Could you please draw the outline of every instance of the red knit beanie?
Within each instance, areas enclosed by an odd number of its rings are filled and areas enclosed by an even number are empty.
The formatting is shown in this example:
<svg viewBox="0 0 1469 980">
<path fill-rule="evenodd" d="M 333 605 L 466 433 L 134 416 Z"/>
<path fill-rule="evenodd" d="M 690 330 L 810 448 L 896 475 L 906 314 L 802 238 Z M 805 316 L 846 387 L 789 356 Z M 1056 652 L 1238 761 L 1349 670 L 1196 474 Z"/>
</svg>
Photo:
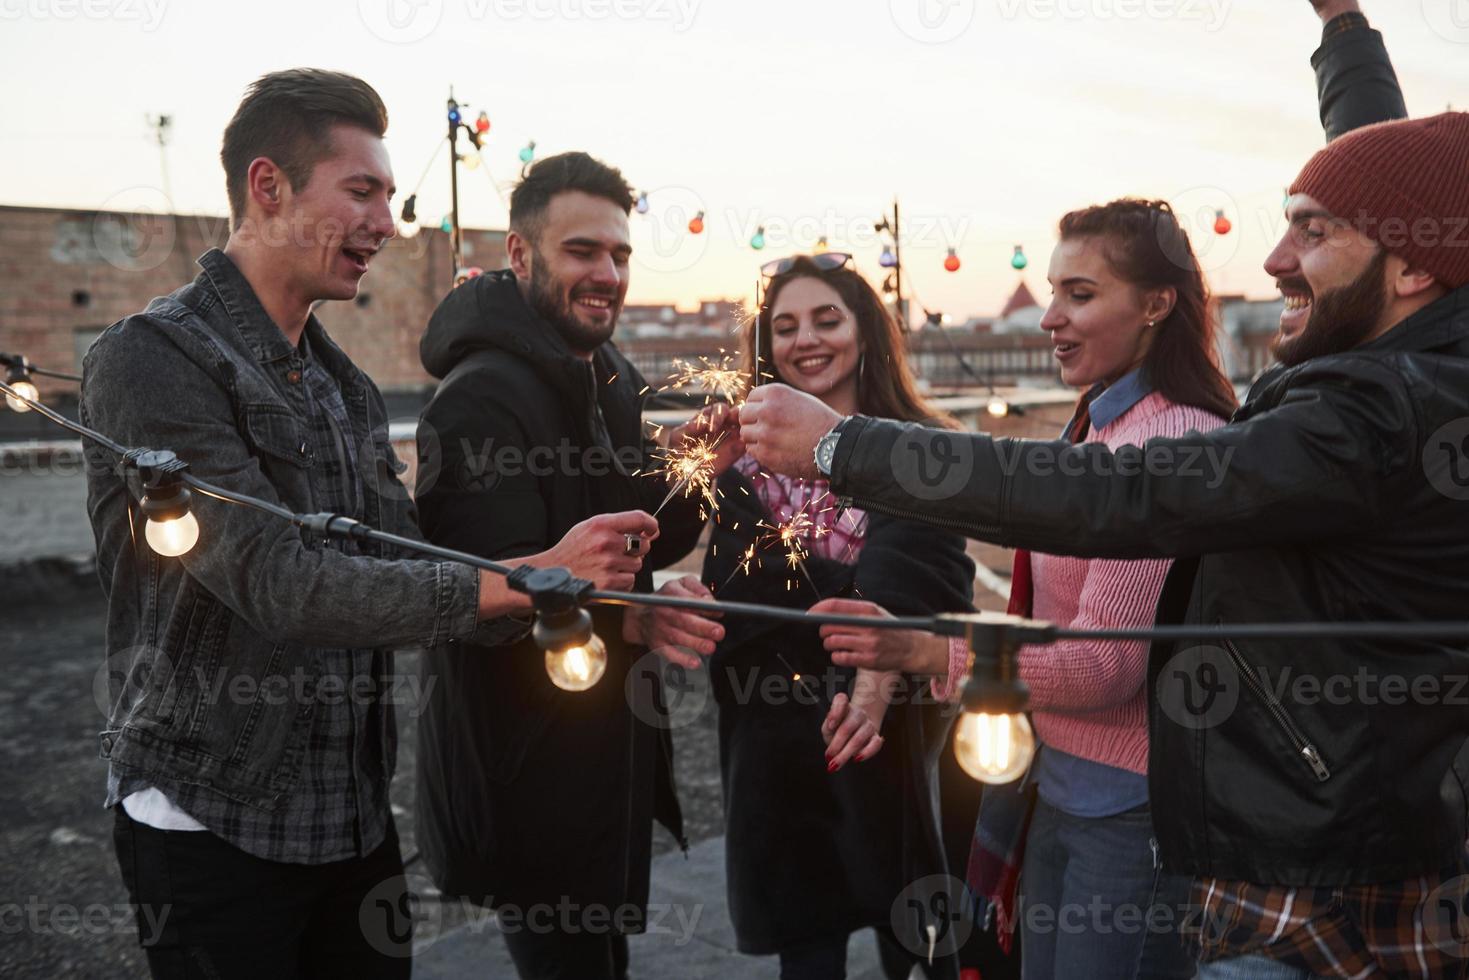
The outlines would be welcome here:
<svg viewBox="0 0 1469 980">
<path fill-rule="evenodd" d="M 1469 283 L 1469 112 L 1449 112 L 1427 118 L 1386 122 L 1355 130 L 1338 138 L 1310 160 L 1290 188 L 1290 194 L 1308 194 L 1336 216 L 1349 221 L 1372 240 L 1455 290 Z"/>
</svg>

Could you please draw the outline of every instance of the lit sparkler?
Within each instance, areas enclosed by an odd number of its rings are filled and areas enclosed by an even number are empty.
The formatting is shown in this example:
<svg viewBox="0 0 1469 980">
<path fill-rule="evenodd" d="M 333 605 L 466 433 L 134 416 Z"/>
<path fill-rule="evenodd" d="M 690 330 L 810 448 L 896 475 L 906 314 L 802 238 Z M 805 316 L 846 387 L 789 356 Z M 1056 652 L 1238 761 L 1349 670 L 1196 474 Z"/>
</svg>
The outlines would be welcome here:
<svg viewBox="0 0 1469 980">
<path fill-rule="evenodd" d="M 719 444 L 723 441 L 725 432 L 716 437 L 686 438 L 683 446 L 666 448 L 659 451 L 662 467 L 649 471 L 649 475 L 660 475 L 673 485 L 668 494 L 653 513 L 654 518 L 675 496 L 691 497 L 697 493 L 703 500 L 701 507 L 701 519 L 717 507 L 714 470 L 717 462 Z"/>
<path fill-rule="evenodd" d="M 748 373 L 731 366 L 736 356 L 726 354 L 722 348 L 718 363 L 706 356 L 700 356 L 697 363 L 678 359 L 674 361 L 676 373 L 670 376 L 670 384 L 664 387 L 676 390 L 687 387 L 706 391 L 706 405 L 716 398 L 733 404 L 747 388 Z"/>
</svg>

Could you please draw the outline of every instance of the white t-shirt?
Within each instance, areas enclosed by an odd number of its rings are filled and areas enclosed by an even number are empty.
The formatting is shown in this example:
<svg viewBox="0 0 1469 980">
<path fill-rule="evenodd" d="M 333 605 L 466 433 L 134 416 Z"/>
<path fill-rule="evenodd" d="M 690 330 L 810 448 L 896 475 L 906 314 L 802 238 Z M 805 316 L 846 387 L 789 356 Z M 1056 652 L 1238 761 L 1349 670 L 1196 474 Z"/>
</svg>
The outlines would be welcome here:
<svg viewBox="0 0 1469 980">
<path fill-rule="evenodd" d="M 131 819 L 157 829 L 169 831 L 205 831 L 206 827 L 178 807 L 161 791 L 156 788 L 149 788 L 130 794 L 122 800 L 122 806 Z"/>
</svg>

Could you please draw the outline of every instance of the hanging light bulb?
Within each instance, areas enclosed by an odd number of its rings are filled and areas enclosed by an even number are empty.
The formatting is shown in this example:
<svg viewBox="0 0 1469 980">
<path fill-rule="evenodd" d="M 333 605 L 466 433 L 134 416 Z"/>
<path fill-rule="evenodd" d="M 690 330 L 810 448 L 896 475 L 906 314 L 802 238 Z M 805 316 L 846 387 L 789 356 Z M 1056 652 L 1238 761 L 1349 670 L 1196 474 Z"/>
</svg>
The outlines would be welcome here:
<svg viewBox="0 0 1469 980">
<path fill-rule="evenodd" d="M 885 243 L 879 258 L 879 263 L 882 268 L 891 268 L 897 265 L 897 261 L 896 256 L 892 249 Z"/>
<path fill-rule="evenodd" d="M 446 214 L 441 221 L 440 226 L 440 230 L 447 234 L 453 232 L 453 220 L 451 214 Z"/>
<path fill-rule="evenodd" d="M 460 162 L 464 164 L 468 170 L 476 170 L 480 164 L 480 158 L 477 152 L 472 152 L 459 155 Z"/>
<path fill-rule="evenodd" d="M 1011 413 L 1011 407 L 1008 401 L 996 394 L 989 401 L 987 405 L 987 412 L 991 417 L 998 418 L 1005 418 Z"/>
<path fill-rule="evenodd" d="M 829 247 L 828 240 L 826 236 L 823 235 L 818 238 L 816 245 L 816 249 L 819 251 L 826 251 Z"/>
<path fill-rule="evenodd" d="M 1216 220 L 1214 224 L 1214 229 L 1215 233 L 1222 236 L 1228 234 L 1232 228 L 1232 224 L 1226 216 L 1224 210 L 1216 210 Z"/>
<path fill-rule="evenodd" d="M 575 579 L 566 568 L 537 569 L 526 567 L 512 573 L 509 582 L 512 587 L 530 594 L 537 616 L 532 635 L 538 646 L 545 651 L 545 666 L 551 681 L 561 689 L 574 692 L 584 691 L 595 685 L 607 670 L 607 652 L 605 644 L 594 632 L 591 616 L 579 603 L 579 596 L 592 587 L 591 582 Z"/>
<path fill-rule="evenodd" d="M 947 251 L 947 255 L 943 264 L 946 271 L 953 272 L 957 272 L 961 266 L 961 262 L 956 253 L 956 249 L 951 247 Z"/>
<path fill-rule="evenodd" d="M 519 159 L 523 164 L 527 164 L 531 163 L 535 156 L 536 140 L 530 140 L 519 152 Z"/>
<path fill-rule="evenodd" d="M 183 465 L 172 452 L 150 451 L 139 454 L 133 461 L 143 478 L 144 492 L 141 508 L 146 517 L 145 540 L 156 553 L 165 557 L 178 557 L 188 552 L 197 544 L 200 528 L 190 509 L 191 493 L 182 480 Z"/>
<path fill-rule="evenodd" d="M 986 784 L 1001 784 L 1014 781 L 1027 769 L 1035 752 L 1035 741 L 1031 726 L 1022 712 L 995 714 L 970 712 L 966 711 L 961 717 L 955 736 L 955 753 L 961 768 L 973 778 Z"/>
<path fill-rule="evenodd" d="M 701 210 L 696 215 L 688 224 L 688 228 L 689 232 L 696 235 L 702 233 L 705 227 L 704 216 L 705 212 Z"/>
<path fill-rule="evenodd" d="M 642 190 L 638 195 L 635 207 L 636 211 L 640 214 L 646 214 L 651 206 L 649 205 L 648 192 Z"/>
<path fill-rule="evenodd" d="M 490 121 L 487 112 L 482 110 L 478 115 L 474 126 L 476 133 L 481 134 L 487 133 L 491 127 Z"/>
<path fill-rule="evenodd" d="M 1015 245 L 1011 261 L 1012 268 L 1018 270 L 1022 270 L 1026 268 L 1028 264 L 1028 260 L 1024 253 L 1022 245 Z"/>
<path fill-rule="evenodd" d="M 764 248 L 766 244 L 764 230 L 764 226 L 759 226 L 755 234 L 752 238 L 750 242 L 751 247 L 756 250 L 760 250 Z"/>
<path fill-rule="evenodd" d="M 12 364 L 7 373 L 6 384 L 15 391 L 16 395 L 6 393 L 6 402 L 10 409 L 18 413 L 31 412 L 31 406 L 25 399 L 39 403 L 40 393 L 32 380 L 24 358 L 20 357 L 18 361 Z"/>
<path fill-rule="evenodd" d="M 402 222 L 400 221 L 397 228 L 397 236 L 405 240 L 411 240 L 417 237 L 422 228 L 415 222 Z"/>
<path fill-rule="evenodd" d="M 462 116 L 459 110 L 458 104 L 452 100 L 449 101 L 448 118 L 450 123 L 456 125 L 461 122 Z"/>
</svg>

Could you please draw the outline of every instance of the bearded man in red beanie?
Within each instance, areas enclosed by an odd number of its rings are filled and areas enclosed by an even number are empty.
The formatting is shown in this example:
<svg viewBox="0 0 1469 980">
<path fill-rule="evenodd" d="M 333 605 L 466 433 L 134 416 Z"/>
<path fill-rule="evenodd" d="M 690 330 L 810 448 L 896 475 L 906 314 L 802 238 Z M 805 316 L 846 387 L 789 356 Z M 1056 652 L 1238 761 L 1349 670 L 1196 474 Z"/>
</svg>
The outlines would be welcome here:
<svg viewBox="0 0 1469 980">
<path fill-rule="evenodd" d="M 761 465 L 776 472 L 829 478 L 833 493 L 866 510 L 920 517 L 1002 545 L 1090 558 L 1176 558 L 1159 601 L 1157 623 L 1218 627 L 1211 642 L 1155 642 L 1150 653 L 1150 798 L 1163 869 L 1194 877 L 1205 980 L 1304 980 L 1311 977 L 1463 977 L 1469 960 L 1469 653 L 1464 636 L 1437 639 L 1412 630 L 1425 621 L 1463 621 L 1469 613 L 1469 113 L 1381 123 L 1340 136 L 1308 162 L 1290 189 L 1287 231 L 1265 264 L 1286 298 L 1275 348 L 1281 364 L 1259 377 L 1230 425 L 1122 448 L 963 434 L 859 416 L 839 419 L 818 402 L 779 384 L 756 388 L 741 411 L 742 439 Z M 848 665 L 944 674 L 947 650 L 913 634 L 843 628 L 827 640 L 835 660 Z M 1399 636 L 1324 636 L 1320 624 L 1401 623 Z M 1253 634 L 1236 627 L 1251 623 L 1305 623 L 1294 640 Z M 866 611 L 833 599 L 827 611 Z M 1222 459 L 1222 473 L 1196 463 Z"/>
</svg>

